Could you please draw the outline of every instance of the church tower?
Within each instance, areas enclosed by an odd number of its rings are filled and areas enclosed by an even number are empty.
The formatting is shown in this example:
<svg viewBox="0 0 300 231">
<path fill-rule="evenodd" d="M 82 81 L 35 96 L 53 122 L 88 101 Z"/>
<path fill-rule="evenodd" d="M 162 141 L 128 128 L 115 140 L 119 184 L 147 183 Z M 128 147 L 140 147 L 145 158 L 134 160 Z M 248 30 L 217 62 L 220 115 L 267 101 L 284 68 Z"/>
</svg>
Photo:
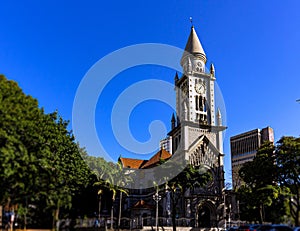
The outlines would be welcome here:
<svg viewBox="0 0 300 231">
<path fill-rule="evenodd" d="M 227 128 L 222 125 L 222 116 L 219 108 L 216 108 L 215 91 L 215 69 L 213 63 L 206 69 L 207 58 L 203 48 L 195 30 L 194 26 L 192 26 L 187 43 L 180 62 L 184 72 L 180 78 L 176 72 L 175 78 L 176 100 L 176 117 L 172 116 L 172 130 L 168 133 L 172 140 L 172 154 L 182 157 L 191 164 L 196 167 L 205 167 L 212 176 L 213 179 L 206 188 L 200 189 L 192 195 L 188 196 L 194 200 L 185 203 L 192 203 L 188 206 L 195 209 L 196 214 L 200 213 L 203 214 L 203 211 L 199 212 L 200 207 L 206 211 L 206 215 L 209 220 L 210 225 L 216 225 L 217 220 L 220 220 L 217 214 L 221 212 L 216 210 L 220 206 L 224 184 L 224 172 L 223 167 L 224 161 L 222 132 Z"/>
<path fill-rule="evenodd" d="M 172 130 L 170 134 L 173 138 L 173 154 L 176 151 L 185 151 L 185 159 L 189 159 L 190 153 L 188 153 L 190 147 L 201 135 L 206 136 L 215 147 L 222 155 L 223 151 L 223 144 L 222 131 L 226 129 L 226 127 L 222 126 L 222 116 L 219 108 L 215 109 L 215 69 L 213 64 L 211 64 L 209 70 L 206 67 L 207 58 L 196 32 L 193 25 L 183 54 L 180 62 L 183 69 L 183 75 L 179 78 L 177 72 L 175 76 L 176 102 L 176 109 L 177 119 L 172 118 Z"/>
</svg>

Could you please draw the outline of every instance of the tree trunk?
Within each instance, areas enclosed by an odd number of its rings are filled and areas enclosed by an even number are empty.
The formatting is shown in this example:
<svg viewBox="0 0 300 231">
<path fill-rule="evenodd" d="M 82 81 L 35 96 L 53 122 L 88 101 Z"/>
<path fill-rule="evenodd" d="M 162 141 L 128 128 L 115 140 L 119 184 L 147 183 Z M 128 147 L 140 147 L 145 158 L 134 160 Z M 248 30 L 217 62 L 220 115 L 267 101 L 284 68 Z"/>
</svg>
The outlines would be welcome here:
<svg viewBox="0 0 300 231">
<path fill-rule="evenodd" d="M 26 231 L 27 221 L 27 206 L 24 214 L 24 226 L 23 230 Z"/>
<path fill-rule="evenodd" d="M 120 228 L 121 219 L 122 205 L 122 193 L 120 190 L 120 194 L 119 209 L 118 224 L 118 231 Z"/>
<path fill-rule="evenodd" d="M 298 206 L 297 211 L 296 217 L 297 217 L 295 221 L 295 225 L 297 228 L 300 224 L 300 209 Z"/>
<path fill-rule="evenodd" d="M 172 223 L 173 231 L 176 231 L 176 203 L 177 205 L 176 201 L 177 202 L 175 198 L 175 195 L 176 197 L 174 190 L 171 194 L 172 211 L 171 216 L 172 214 Z"/>
<path fill-rule="evenodd" d="M 102 197 L 100 193 L 99 197 L 98 210 L 98 214 L 99 223 L 100 225 L 100 220 L 101 216 L 100 218 L 101 214 L 100 216 L 101 210 L 101 201 Z"/>
<path fill-rule="evenodd" d="M 114 200 L 112 201 L 111 212 L 111 220 L 110 229 L 113 229 L 113 212 L 114 208 L 113 203 L 114 205 Z"/>
<path fill-rule="evenodd" d="M 54 230 L 58 231 L 57 223 L 59 218 L 59 207 L 57 207 L 53 212 L 53 219 L 52 230 Z"/>
<path fill-rule="evenodd" d="M 295 225 L 297 228 L 300 224 L 300 205 L 299 200 L 300 202 L 300 196 L 299 191 L 297 191 L 296 198 L 296 204 L 295 202 L 296 209 L 295 224 Z"/>
<path fill-rule="evenodd" d="M 27 220 L 28 206 L 28 198 L 26 195 L 25 202 L 25 206 L 24 221 L 24 226 L 23 230 L 26 231 L 27 224 Z"/>
<path fill-rule="evenodd" d="M 298 199 L 297 201 L 298 198 L 297 197 L 295 201 L 292 197 L 289 202 L 289 207 L 291 216 L 294 220 L 296 228 L 298 226 L 299 226 L 300 222 L 299 224 L 300 208 L 298 201 L 297 203 Z"/>
<path fill-rule="evenodd" d="M 173 231 L 176 231 L 176 207 L 174 208 L 173 206 L 172 211 L 172 223 Z"/>
<path fill-rule="evenodd" d="M 263 206 L 264 205 L 260 204 L 259 208 L 260 220 L 261 225 L 264 221 L 263 216 Z"/>
</svg>

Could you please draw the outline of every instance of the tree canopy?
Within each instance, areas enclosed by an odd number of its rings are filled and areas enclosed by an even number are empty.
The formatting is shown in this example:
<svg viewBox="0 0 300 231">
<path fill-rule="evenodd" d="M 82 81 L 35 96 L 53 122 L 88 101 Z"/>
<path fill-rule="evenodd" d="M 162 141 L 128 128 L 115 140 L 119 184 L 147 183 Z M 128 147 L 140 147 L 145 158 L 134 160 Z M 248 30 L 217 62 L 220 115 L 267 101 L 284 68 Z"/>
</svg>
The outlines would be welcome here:
<svg viewBox="0 0 300 231">
<path fill-rule="evenodd" d="M 276 152 L 277 156 L 278 174 L 278 180 L 281 186 L 287 188 L 289 192 L 289 212 L 295 222 L 295 225 L 298 226 L 300 225 L 300 138 L 290 137 L 282 137 L 277 143 Z"/>
<path fill-rule="evenodd" d="M 241 218 L 250 221 L 254 221 L 258 220 L 262 222 L 266 221 L 279 223 L 284 222 L 288 222 L 290 216 L 296 226 L 299 225 L 300 205 L 300 138 L 290 137 L 283 137 L 274 145 L 269 142 L 264 143 L 258 150 L 256 155 L 253 161 L 247 162 L 241 166 L 239 173 L 243 181 L 243 184 L 237 191 L 241 206 L 240 210 L 241 214 Z"/>
<path fill-rule="evenodd" d="M 39 108 L 37 100 L 25 94 L 14 81 L 10 81 L 0 74 L 0 179 L 0 203 L 8 208 L 14 205 L 18 205 L 24 216 L 26 226 L 26 217 L 29 216 L 29 206 L 35 210 L 30 212 L 37 216 L 42 211 L 45 213 L 51 213 L 53 218 L 53 225 L 58 218 L 60 208 L 70 208 L 73 195 L 84 188 L 90 183 L 91 175 L 92 174 L 80 154 L 78 146 L 75 142 L 72 133 L 67 129 L 68 123 L 59 116 L 57 112 L 46 114 L 42 108 Z"/>
</svg>

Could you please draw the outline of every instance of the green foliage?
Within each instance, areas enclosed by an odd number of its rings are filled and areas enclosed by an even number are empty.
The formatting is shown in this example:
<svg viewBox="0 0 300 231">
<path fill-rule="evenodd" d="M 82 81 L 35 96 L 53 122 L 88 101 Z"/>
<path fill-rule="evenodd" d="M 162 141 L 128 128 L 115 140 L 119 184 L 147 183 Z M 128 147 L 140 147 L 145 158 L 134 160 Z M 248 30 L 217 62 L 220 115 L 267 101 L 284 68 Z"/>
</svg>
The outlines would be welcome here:
<svg viewBox="0 0 300 231">
<path fill-rule="evenodd" d="M 271 143 L 264 143 L 259 149 L 256 156 L 253 161 L 245 163 L 240 170 L 239 173 L 244 183 L 244 185 L 238 189 L 238 193 L 239 199 L 242 205 L 240 209 L 241 214 L 241 218 L 250 221 L 260 220 L 260 222 L 266 221 L 278 223 L 289 220 L 288 217 L 291 216 L 294 220 L 295 226 L 299 225 L 300 209 L 300 138 L 288 137 L 282 137 L 274 147 Z"/>
<path fill-rule="evenodd" d="M 274 153 L 275 149 L 274 145 L 269 142 L 265 142 L 259 149 L 253 161 L 245 163 L 240 169 L 239 173 L 244 183 L 243 187 L 238 188 L 238 192 L 239 198 L 243 206 L 241 208 L 241 217 L 249 221 L 257 221 L 264 222 L 266 218 L 269 222 L 270 217 L 266 212 L 268 207 L 272 206 L 273 202 L 277 200 L 280 194 L 280 189 L 276 182 L 277 175 L 276 158 Z"/>
<path fill-rule="evenodd" d="M 7 81 L 4 76 L 0 76 L 0 174 L 1 180 L 0 185 L 1 189 L 0 202 L 9 202 L 16 199 L 16 194 L 27 193 L 29 189 L 28 183 L 33 184 L 35 183 L 34 175 L 37 174 L 37 169 L 36 164 L 37 158 L 31 154 L 34 144 L 31 142 L 35 135 L 39 138 L 33 128 L 41 115 L 41 111 L 38 107 L 37 101 L 32 98 L 32 97 L 24 95 L 15 82 Z M 30 147 L 26 147 L 29 142 Z"/>
<path fill-rule="evenodd" d="M 283 137 L 278 141 L 276 149 L 278 169 L 278 179 L 281 186 L 287 188 L 289 192 L 289 197 L 288 195 L 289 203 L 289 213 L 292 217 L 296 226 L 300 226 L 300 138 L 290 137 Z"/>
<path fill-rule="evenodd" d="M 183 196 L 187 190 L 192 190 L 196 188 L 202 187 L 212 180 L 212 176 L 208 170 L 203 167 L 195 167 L 189 164 L 188 164 L 183 168 L 181 164 L 180 165 L 174 161 L 169 167 L 173 168 L 182 169 L 182 171 L 175 177 L 171 179 L 166 178 L 166 183 L 163 187 L 164 191 L 166 187 L 170 193 L 171 207 L 171 215 L 173 227 L 173 231 L 177 230 L 176 229 L 176 216 L 178 212 L 177 206 L 179 201 Z"/>
<path fill-rule="evenodd" d="M 167 186 L 171 189 L 175 190 L 179 189 L 183 193 L 188 189 L 192 189 L 205 186 L 208 182 L 212 180 L 212 176 L 208 171 L 203 168 L 193 167 L 193 166 L 189 164 L 174 178 L 170 180 L 167 182 Z"/>
<path fill-rule="evenodd" d="M 257 152 L 256 157 L 250 162 L 246 162 L 240 170 L 239 173 L 246 185 L 252 188 L 258 188 L 273 184 L 274 183 L 274 179 L 276 179 L 276 166 L 274 165 L 275 161 L 275 157 L 274 152 L 275 148 L 272 143 L 267 142 L 266 144 L 265 142 Z"/>
<path fill-rule="evenodd" d="M 127 175 L 123 168 L 121 163 L 119 162 L 115 164 L 110 162 L 106 162 L 103 158 L 95 157 L 87 157 L 87 161 L 89 162 L 91 167 L 93 171 L 97 176 L 97 181 L 94 185 L 98 188 L 98 195 L 100 195 L 100 199 L 103 192 L 108 191 L 112 194 L 111 201 L 111 224 L 113 224 L 114 210 L 114 203 L 118 192 L 120 196 L 119 213 L 121 215 L 122 207 L 122 194 L 128 195 L 129 190 L 124 187 L 129 184 L 128 183 L 132 181 L 132 178 Z M 118 223 L 118 229 L 119 227 L 121 218 L 119 214 Z M 101 210 L 100 206 L 101 202 L 99 204 L 99 211 Z"/>
<path fill-rule="evenodd" d="M 38 107 L 37 101 L 30 96 L 25 95 L 15 82 L 9 81 L 2 75 L 0 75 L 0 176 L 1 180 L 0 185 L 0 203 L 9 206 L 14 204 L 18 204 L 22 215 L 26 217 L 28 205 L 34 205 L 35 209 L 31 215 L 38 216 L 41 212 L 53 214 L 54 222 L 58 219 L 60 208 L 71 208 L 72 197 L 90 183 L 91 173 L 81 156 L 80 150 L 74 141 L 74 137 L 67 129 L 68 123 L 59 116 L 57 112 L 45 114 L 43 110 Z"/>
</svg>

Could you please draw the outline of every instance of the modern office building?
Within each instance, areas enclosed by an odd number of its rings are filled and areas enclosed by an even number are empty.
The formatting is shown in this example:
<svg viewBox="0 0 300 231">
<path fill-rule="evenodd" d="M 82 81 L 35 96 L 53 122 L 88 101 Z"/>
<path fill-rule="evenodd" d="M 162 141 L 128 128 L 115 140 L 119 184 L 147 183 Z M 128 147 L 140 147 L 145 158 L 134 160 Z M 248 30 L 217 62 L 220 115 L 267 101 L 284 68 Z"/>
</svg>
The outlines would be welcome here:
<svg viewBox="0 0 300 231">
<path fill-rule="evenodd" d="M 170 153 L 172 153 L 172 137 L 169 136 L 167 137 L 166 138 L 161 140 L 160 143 L 160 149 L 163 149 L 169 152 Z"/>
<path fill-rule="evenodd" d="M 242 182 L 238 174 L 239 170 L 243 164 L 249 161 L 252 161 L 256 154 L 258 149 L 265 141 L 274 142 L 274 133 L 272 127 L 268 127 L 261 129 L 256 129 L 246 132 L 237 135 L 230 138 L 231 154 L 232 176 L 232 183 L 234 189 L 240 186 Z"/>
</svg>

